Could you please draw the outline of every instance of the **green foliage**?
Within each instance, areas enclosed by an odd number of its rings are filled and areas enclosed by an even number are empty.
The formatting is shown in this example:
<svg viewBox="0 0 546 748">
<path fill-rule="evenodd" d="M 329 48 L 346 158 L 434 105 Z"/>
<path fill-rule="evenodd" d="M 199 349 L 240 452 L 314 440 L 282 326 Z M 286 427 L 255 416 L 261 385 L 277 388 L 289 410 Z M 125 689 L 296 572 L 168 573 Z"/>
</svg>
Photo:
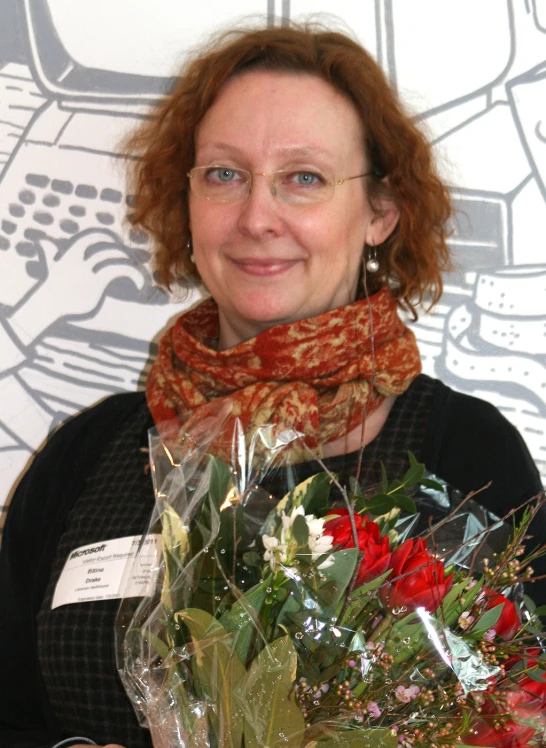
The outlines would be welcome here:
<svg viewBox="0 0 546 748">
<path fill-rule="evenodd" d="M 245 533 L 243 507 L 235 493 L 235 488 L 230 470 L 223 461 L 215 457 L 209 457 L 211 471 L 209 495 L 215 510 L 219 514 L 220 523 L 219 532 L 215 542 L 216 550 L 221 554 L 219 559 L 223 566 L 225 575 L 232 576 L 238 544 L 244 544 Z M 230 495 L 234 498 L 232 504 L 227 500 Z"/>
<path fill-rule="evenodd" d="M 451 626 L 456 622 L 462 613 L 470 608 L 472 604 L 483 588 L 483 583 L 477 583 L 470 587 L 474 580 L 467 577 L 461 581 L 454 583 L 451 588 L 442 601 L 440 610 L 436 614 L 437 620 L 441 621 L 444 626 Z"/>
<path fill-rule="evenodd" d="M 331 478 L 325 473 L 318 473 L 299 484 L 282 498 L 271 512 L 263 524 L 261 533 L 274 536 L 280 523 L 283 510 L 288 515 L 295 507 L 304 506 L 305 513 L 321 516 L 327 511 L 331 484 Z"/>
<path fill-rule="evenodd" d="M 307 524 L 305 517 L 301 515 L 297 515 L 292 525 L 292 533 L 299 546 L 306 546 L 308 542 L 309 536 L 309 532 Z"/>
<path fill-rule="evenodd" d="M 220 622 L 228 632 L 234 634 L 235 650 L 241 662 L 246 664 L 251 646 L 259 628 L 259 617 L 267 595 L 267 589 L 273 580 L 271 575 L 264 581 L 247 592 L 234 603 L 230 610 L 222 614 Z"/>
<path fill-rule="evenodd" d="M 297 658 L 293 643 L 287 635 L 270 643 L 263 649 L 253 662 L 246 676 L 241 693 L 245 717 L 244 724 L 244 732 L 245 748 L 283 747 L 289 745 L 294 748 L 301 746 L 305 728 L 304 718 L 294 700 L 293 687 L 296 678 Z"/>
<path fill-rule="evenodd" d="M 401 480 L 395 479 L 389 482 L 384 465 L 381 462 L 381 491 L 370 498 L 358 494 L 355 509 L 360 513 L 369 513 L 376 516 L 387 514 L 393 510 L 398 509 L 410 513 L 416 513 L 416 506 L 413 500 L 406 494 L 421 485 L 425 485 L 442 491 L 442 485 L 424 477 L 426 470 L 424 464 L 418 462 L 413 453 L 407 452 L 410 465 Z"/>
<path fill-rule="evenodd" d="M 375 593 L 391 574 L 393 570 L 388 571 L 367 583 L 358 587 L 352 591 L 343 616 L 339 622 L 340 625 L 345 626 L 354 624 L 354 618 L 362 609 L 365 604 L 363 598 L 367 598 L 375 599 Z"/>
<path fill-rule="evenodd" d="M 180 518 L 169 504 L 162 518 L 165 566 L 164 604 L 166 609 L 164 636 L 139 634 L 161 660 L 189 733 L 193 733 L 191 699 L 207 701 L 210 745 L 222 748 L 257 748 L 289 745 L 304 748 L 397 748 L 398 738 L 389 725 L 407 725 L 414 711 L 422 715 L 416 722 L 431 725 L 437 704 L 416 700 L 413 705 L 393 699 L 395 685 L 426 684 L 427 693 L 445 694 L 473 670 L 480 673 L 472 692 L 495 673 L 475 642 L 498 623 L 503 604 L 477 614 L 477 599 L 486 582 L 473 580 L 464 569 L 455 570 L 453 583 L 437 611 L 423 621 L 415 611 L 402 616 L 385 609 L 380 590 L 392 574 L 391 570 L 355 589 L 349 589 L 360 555 L 355 547 L 337 550 L 313 559 L 310 546 L 316 548 L 304 515 L 294 516 L 290 531 L 283 536 L 284 564 L 264 562 L 260 541 L 247 548 L 242 510 L 229 467 L 216 458 L 209 458 L 210 485 L 190 536 Z M 402 512 L 415 512 L 411 494 L 418 486 L 441 491 L 443 486 L 425 477 L 425 467 L 409 452 L 409 467 L 401 480 L 388 480 L 383 464 L 380 494 L 364 496 L 355 480 L 351 480 L 351 496 L 357 511 L 375 514 L 382 533 L 396 541 L 396 524 Z M 302 506 L 304 512 L 321 518 L 327 510 L 332 477 L 323 472 L 302 482 L 286 495 L 270 513 L 260 532 L 281 539 L 282 515 Z M 542 683 L 546 657 L 541 655 L 514 663 L 509 677 L 527 677 Z M 471 706 L 459 706 L 452 690 L 449 705 L 440 717 L 457 720 L 463 740 L 472 719 Z M 380 719 L 366 712 L 365 704 L 377 700 L 383 710 Z M 352 723 L 346 704 L 354 699 L 363 711 Z M 546 609 L 530 607 L 533 623 Z M 513 653 L 516 640 L 507 646 L 505 658 Z M 188 601 L 187 606 L 175 613 L 179 600 Z M 248 574 L 241 585 L 240 568 Z M 469 612 L 478 619 L 470 626 Z M 464 630 L 463 612 L 469 628 Z"/>
<path fill-rule="evenodd" d="M 332 555 L 333 562 L 330 566 L 315 573 L 312 578 L 317 594 L 317 598 L 325 608 L 324 614 L 326 615 L 329 611 L 334 612 L 345 593 L 353 575 L 358 557 L 358 551 L 353 548 L 339 551 Z"/>
<path fill-rule="evenodd" d="M 245 669 L 236 654 L 233 638 L 216 619 L 204 611 L 197 609 L 188 609 L 175 614 L 175 617 L 185 624 L 189 630 L 194 648 L 192 663 L 195 676 L 199 683 L 204 698 L 215 706 L 211 711 L 211 718 L 217 741 L 218 748 L 240 748 L 243 734 L 243 717 L 237 701 L 237 693 L 241 686 L 246 674 Z"/>
<path fill-rule="evenodd" d="M 223 460 L 213 456 L 209 456 L 210 476 L 210 481 L 209 494 L 214 504 L 219 511 L 229 491 L 233 486 L 233 482 L 231 472 L 229 468 Z"/>
<path fill-rule="evenodd" d="M 189 550 L 189 541 L 188 532 L 180 517 L 170 504 L 165 502 L 161 513 L 162 533 L 162 549 L 164 561 L 164 577 L 162 595 L 162 600 L 167 607 L 172 607 L 172 602 L 170 598 L 170 589 L 173 582 L 177 577 Z"/>
<path fill-rule="evenodd" d="M 474 639 L 481 639 L 486 632 L 494 628 L 502 613 L 504 604 L 502 603 L 484 612 L 475 623 L 468 636 Z"/>
</svg>

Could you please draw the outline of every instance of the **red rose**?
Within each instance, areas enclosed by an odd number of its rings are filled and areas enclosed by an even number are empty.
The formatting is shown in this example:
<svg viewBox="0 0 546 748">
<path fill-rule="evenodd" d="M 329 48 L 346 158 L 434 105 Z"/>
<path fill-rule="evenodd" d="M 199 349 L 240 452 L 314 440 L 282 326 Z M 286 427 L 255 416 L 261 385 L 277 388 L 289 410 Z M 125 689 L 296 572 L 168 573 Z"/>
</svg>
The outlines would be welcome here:
<svg viewBox="0 0 546 748">
<path fill-rule="evenodd" d="M 507 705 L 506 711 L 521 719 L 541 719 L 543 724 L 546 719 L 546 674 L 542 675 L 542 681 L 536 680 L 523 672 L 516 681 L 510 675 L 510 688 L 505 697 Z M 505 662 L 505 667 L 508 672 L 516 662 L 524 661 L 525 670 L 539 666 L 542 670 L 542 666 L 534 657 L 540 654 L 540 649 L 530 649 L 525 652 L 525 657 L 513 657 Z"/>
<path fill-rule="evenodd" d="M 501 604 L 504 605 L 501 614 L 496 624 L 492 627 L 498 636 L 507 641 L 512 639 L 521 626 L 514 603 L 500 593 L 489 591 L 485 591 L 488 593 L 488 597 L 485 610 L 489 610 Z"/>
<path fill-rule="evenodd" d="M 357 531 L 359 549 L 364 553 L 357 575 L 355 586 L 359 586 L 383 574 L 389 568 L 391 561 L 391 555 L 388 536 L 381 536 L 379 525 L 366 517 L 355 513 L 354 518 Z M 329 511 L 326 516 L 334 514 L 340 516 L 330 520 L 325 525 L 324 534 L 333 537 L 333 545 L 339 548 L 355 548 L 348 508 Z"/>
<path fill-rule="evenodd" d="M 446 577 L 443 562 L 434 560 L 427 550 L 425 542 L 422 538 L 405 540 L 392 555 L 392 575 L 388 578 L 394 580 L 385 585 L 382 594 L 383 603 L 391 608 L 405 607 L 411 612 L 418 607 L 423 607 L 431 613 L 437 609 L 440 603 L 451 587 L 453 575 Z"/>
<path fill-rule="evenodd" d="M 497 697 L 502 697 L 502 708 L 488 698 L 482 709 L 482 718 L 474 723 L 472 732 L 462 738 L 465 744 L 479 746 L 494 746 L 498 748 L 527 748 L 530 744 L 530 740 L 536 736 L 537 731 L 543 732 L 546 718 L 546 679 L 538 682 L 524 673 L 514 681 L 514 674 L 509 674 L 508 678 L 495 685 L 494 691 Z M 540 650 L 532 649 L 526 651 L 525 668 L 537 667 L 537 660 L 532 657 L 539 654 Z M 491 725 L 497 720 L 500 713 L 511 717 L 502 729 L 496 729 Z M 515 656 L 505 661 L 505 667 L 508 671 L 524 658 Z M 520 724 L 516 720 L 524 720 L 527 724 Z"/>
<path fill-rule="evenodd" d="M 538 682 L 526 676 L 518 680 L 514 689 L 507 694 L 507 710 L 518 718 L 528 720 L 536 718 L 543 721 L 546 717 L 546 682 Z"/>
</svg>

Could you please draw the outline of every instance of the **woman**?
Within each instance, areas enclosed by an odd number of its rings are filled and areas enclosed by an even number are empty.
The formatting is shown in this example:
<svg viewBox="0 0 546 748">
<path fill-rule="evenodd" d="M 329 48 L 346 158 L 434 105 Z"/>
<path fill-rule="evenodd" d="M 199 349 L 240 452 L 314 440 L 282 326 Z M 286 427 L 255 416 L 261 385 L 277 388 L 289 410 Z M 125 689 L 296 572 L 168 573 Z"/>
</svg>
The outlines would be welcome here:
<svg viewBox="0 0 546 748">
<path fill-rule="evenodd" d="M 115 670 L 112 633 L 118 601 L 107 600 L 51 606 L 67 555 L 86 545 L 141 534 L 154 502 L 143 449 L 152 420 L 199 418 L 210 403 L 229 396 L 248 430 L 267 422 L 287 422 L 305 432 L 310 446 L 320 448 L 329 465 L 343 475 L 354 475 L 360 443 L 365 444 L 361 481 L 367 486 L 377 479 L 380 458 L 392 477 L 404 471 L 409 448 L 433 471 L 465 492 L 495 480 L 482 499 L 500 513 L 541 491 L 539 476 L 519 435 L 494 408 L 422 376 L 414 335 L 398 320 L 397 305 L 412 312 L 424 296 L 435 302 L 441 293 L 441 271 L 449 266 L 445 227 L 449 212 L 448 193 L 435 175 L 427 142 L 396 100 L 377 65 L 359 45 L 343 35 L 319 29 L 293 27 L 233 32 L 194 59 L 154 119 L 134 136 L 128 151 L 141 157 L 135 171 L 137 200 L 132 220 L 147 229 L 155 240 L 159 275 L 166 286 L 191 275 L 201 279 L 213 298 L 180 318 L 164 337 L 147 385 L 147 394 L 117 395 L 79 416 L 53 437 L 19 487 L 6 526 L 1 574 L 3 612 L 0 636 L 3 688 L 0 704 L 0 743 L 11 748 L 41 748 L 87 744 L 82 734 L 100 745 L 151 746 L 150 734 L 139 726 Z"/>
</svg>

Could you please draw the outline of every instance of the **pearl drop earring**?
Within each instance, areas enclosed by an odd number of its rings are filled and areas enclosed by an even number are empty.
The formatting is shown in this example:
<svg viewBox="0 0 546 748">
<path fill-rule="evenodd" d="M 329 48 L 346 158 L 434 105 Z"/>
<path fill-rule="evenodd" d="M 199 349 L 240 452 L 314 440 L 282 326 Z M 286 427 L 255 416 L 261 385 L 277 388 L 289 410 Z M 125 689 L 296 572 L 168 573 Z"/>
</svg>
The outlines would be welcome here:
<svg viewBox="0 0 546 748">
<path fill-rule="evenodd" d="M 190 255 L 190 260 L 194 265 L 195 263 L 195 258 L 193 253 L 191 250 L 192 248 L 191 236 L 187 241 L 186 245 L 186 249 L 191 251 Z"/>
<path fill-rule="evenodd" d="M 379 269 L 379 262 L 377 259 L 377 254 L 375 244 L 369 247 L 366 263 L 366 270 L 370 273 L 376 273 Z"/>
</svg>

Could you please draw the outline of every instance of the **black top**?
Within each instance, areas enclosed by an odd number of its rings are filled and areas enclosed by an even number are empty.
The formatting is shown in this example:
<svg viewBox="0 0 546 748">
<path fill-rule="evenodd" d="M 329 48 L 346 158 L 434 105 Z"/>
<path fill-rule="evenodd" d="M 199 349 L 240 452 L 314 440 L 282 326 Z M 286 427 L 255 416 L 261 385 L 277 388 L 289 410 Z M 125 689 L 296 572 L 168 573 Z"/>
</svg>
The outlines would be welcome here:
<svg viewBox="0 0 546 748">
<path fill-rule="evenodd" d="M 65 738 L 84 734 L 101 745 L 115 741 L 130 748 L 151 748 L 148 731 L 140 728 L 119 680 L 114 662 L 113 627 L 118 605 L 116 600 L 67 605 L 51 610 L 52 593 L 69 551 L 81 545 L 144 532 L 154 503 L 150 478 L 144 469 L 148 458 L 142 451 L 150 421 L 143 393 L 115 395 L 70 421 L 52 437 L 19 486 L 7 517 L 0 560 L 0 745 L 6 748 L 50 748 Z M 378 481 L 380 459 L 385 463 L 389 477 L 400 475 L 406 468 L 408 449 L 433 472 L 465 493 L 493 480 L 492 486 L 480 495 L 480 501 L 500 516 L 542 490 L 538 472 L 521 437 L 510 423 L 490 404 L 455 392 L 422 374 L 394 405 L 380 434 L 365 450 L 362 477 L 365 486 Z M 341 472 L 354 470 L 354 455 L 327 460 L 330 469 Z M 546 542 L 546 511 L 534 527 L 541 542 Z M 544 597 L 543 584 L 535 598 Z"/>
</svg>

